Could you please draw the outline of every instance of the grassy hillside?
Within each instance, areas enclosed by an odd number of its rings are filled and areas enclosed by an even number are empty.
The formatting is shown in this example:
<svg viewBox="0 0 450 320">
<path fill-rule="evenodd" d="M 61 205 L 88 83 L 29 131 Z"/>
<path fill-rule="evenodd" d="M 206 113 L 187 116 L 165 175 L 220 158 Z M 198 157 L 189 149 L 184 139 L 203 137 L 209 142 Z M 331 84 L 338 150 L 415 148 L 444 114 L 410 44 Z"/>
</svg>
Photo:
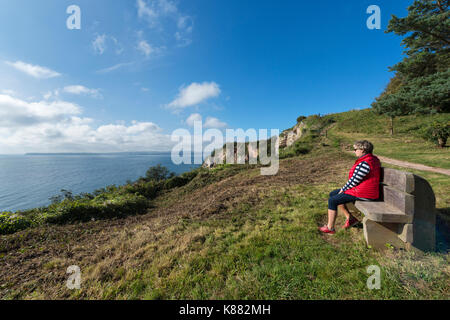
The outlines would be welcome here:
<svg viewBox="0 0 450 320">
<path fill-rule="evenodd" d="M 0 236 L 0 297 L 4 299 L 28 299 L 39 298 L 64 299 L 449 299 L 450 280 L 448 235 L 450 199 L 450 178 L 440 174 L 417 172 L 429 181 L 436 195 L 439 213 L 438 244 L 439 252 L 420 255 L 391 248 L 381 254 L 365 246 L 362 228 L 340 231 L 332 237 L 318 234 L 317 227 L 326 221 L 327 199 L 330 191 L 343 185 L 354 158 L 340 149 L 339 142 L 354 141 L 354 134 L 365 134 L 345 130 L 354 118 L 367 119 L 366 110 L 326 116 L 335 119 L 326 137 L 322 131 L 304 137 L 313 147 L 308 153 L 282 159 L 278 175 L 262 176 L 256 166 L 226 165 L 210 170 L 198 170 L 179 186 L 161 189 L 144 214 L 84 222 L 74 222 L 64 225 L 42 224 L 13 234 Z M 81 266 L 82 284 L 80 290 L 68 290 L 65 285 L 67 280 L 66 268 L 71 265 Z M 382 273 L 381 290 L 369 290 L 366 286 L 369 265 L 379 265 Z M 360 129 L 372 130 L 371 121 L 382 123 L 380 119 L 366 120 L 368 124 L 361 123 Z M 328 127 L 331 121 L 312 117 L 307 121 L 324 121 Z M 380 137 L 384 134 L 374 130 L 373 137 Z M 343 216 L 338 217 L 338 226 L 344 223 Z M 427 142 L 416 140 L 423 146 Z"/>
</svg>

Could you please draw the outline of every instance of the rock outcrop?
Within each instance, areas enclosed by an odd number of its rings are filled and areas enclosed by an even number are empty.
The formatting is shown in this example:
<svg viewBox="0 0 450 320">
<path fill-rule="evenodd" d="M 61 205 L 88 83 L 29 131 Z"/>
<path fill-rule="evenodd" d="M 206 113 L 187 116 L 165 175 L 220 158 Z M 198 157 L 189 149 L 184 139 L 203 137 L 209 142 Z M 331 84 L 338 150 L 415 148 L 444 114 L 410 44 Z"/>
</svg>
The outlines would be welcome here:
<svg viewBox="0 0 450 320">
<path fill-rule="evenodd" d="M 218 164 L 225 164 L 227 158 L 233 158 L 233 163 L 249 163 L 249 156 L 257 158 L 258 154 L 258 149 L 254 148 L 252 144 L 238 143 L 232 144 L 234 143 L 228 143 L 221 149 L 216 149 L 213 155 L 208 156 L 205 160 L 202 166 L 206 168 L 211 168 Z M 243 147 L 245 151 L 245 156 L 243 160 L 238 158 L 238 150 Z M 227 155 L 227 146 L 230 153 L 231 154 Z"/>
<path fill-rule="evenodd" d="M 298 123 L 291 129 L 286 130 L 281 133 L 280 136 L 280 148 L 283 148 L 291 146 L 296 141 L 300 138 L 301 138 L 304 133 L 306 130 L 307 125 L 302 121 L 302 122 Z"/>
<path fill-rule="evenodd" d="M 235 143 L 233 149 L 232 143 L 227 143 L 224 147 L 220 149 L 216 149 L 213 155 L 208 156 L 203 162 L 202 167 L 207 168 L 213 168 L 217 164 L 222 164 L 226 163 L 227 156 L 226 151 L 226 146 L 228 145 L 231 151 L 229 157 L 233 157 L 233 163 L 249 163 L 249 157 L 257 159 L 259 150 L 256 146 L 256 149 L 252 144 L 246 143 Z M 279 148 L 283 148 L 288 147 L 295 143 L 306 131 L 307 125 L 303 122 L 298 123 L 292 128 L 284 131 L 280 134 L 279 141 Z M 240 148 L 245 148 L 245 155 L 244 162 L 238 162 L 237 150 Z"/>
</svg>

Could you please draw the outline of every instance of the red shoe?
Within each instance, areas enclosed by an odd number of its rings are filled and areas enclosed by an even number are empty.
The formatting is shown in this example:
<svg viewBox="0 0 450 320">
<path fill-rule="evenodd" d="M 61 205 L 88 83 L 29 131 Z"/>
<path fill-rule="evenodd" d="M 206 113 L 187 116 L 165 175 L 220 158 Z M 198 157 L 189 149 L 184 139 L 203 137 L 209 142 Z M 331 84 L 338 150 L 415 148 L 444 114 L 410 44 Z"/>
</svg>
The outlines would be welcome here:
<svg viewBox="0 0 450 320">
<path fill-rule="evenodd" d="M 344 226 L 342 226 L 343 229 L 347 229 L 359 223 L 359 220 L 358 220 L 354 217 L 349 218 L 351 219 L 347 219 Z"/>
<path fill-rule="evenodd" d="M 334 229 L 332 230 L 330 230 L 326 225 L 324 226 L 319 228 L 319 232 L 320 231 L 323 233 L 331 234 L 335 234 L 336 233 Z"/>
</svg>

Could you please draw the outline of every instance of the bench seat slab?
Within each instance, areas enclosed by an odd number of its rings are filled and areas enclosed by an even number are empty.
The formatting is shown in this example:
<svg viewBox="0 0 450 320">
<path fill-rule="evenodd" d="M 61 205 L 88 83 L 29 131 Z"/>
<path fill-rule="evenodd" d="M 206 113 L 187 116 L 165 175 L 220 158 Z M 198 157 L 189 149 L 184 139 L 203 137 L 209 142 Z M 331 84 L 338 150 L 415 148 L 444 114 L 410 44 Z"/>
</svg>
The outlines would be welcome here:
<svg viewBox="0 0 450 320">
<path fill-rule="evenodd" d="M 374 201 L 356 201 L 355 206 L 361 212 L 369 219 L 376 222 L 397 223 L 412 223 L 413 219 L 413 216 L 407 215 L 398 209 L 392 207 L 388 205 L 384 202 Z"/>
</svg>

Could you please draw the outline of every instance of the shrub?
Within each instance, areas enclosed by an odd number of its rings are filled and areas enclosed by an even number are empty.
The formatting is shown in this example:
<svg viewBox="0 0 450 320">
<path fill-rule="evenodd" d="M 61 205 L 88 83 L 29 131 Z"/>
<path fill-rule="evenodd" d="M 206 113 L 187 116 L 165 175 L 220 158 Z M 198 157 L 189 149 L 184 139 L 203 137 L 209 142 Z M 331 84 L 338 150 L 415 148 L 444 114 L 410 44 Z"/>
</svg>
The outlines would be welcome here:
<svg viewBox="0 0 450 320">
<path fill-rule="evenodd" d="M 53 208 L 49 207 L 49 210 L 45 217 L 45 222 L 61 224 L 79 221 L 88 221 L 93 218 L 98 219 L 105 219 L 115 217 L 124 217 L 130 215 L 146 213 L 144 212 L 148 207 L 148 201 L 144 196 L 136 194 L 125 194 L 120 196 L 116 195 L 110 198 L 100 195 L 90 201 L 73 201 L 65 200 Z"/>
<path fill-rule="evenodd" d="M 297 123 L 299 123 L 306 119 L 306 117 L 304 116 L 299 116 L 297 119 Z"/>
<path fill-rule="evenodd" d="M 134 194 L 137 193 L 147 198 L 148 199 L 154 199 L 162 188 L 162 184 L 163 183 L 152 180 L 147 182 L 143 180 L 139 180 L 133 184 L 124 186 L 123 189 L 124 193 Z"/>
<path fill-rule="evenodd" d="M 336 121 L 333 117 L 326 116 L 328 117 L 324 117 L 323 119 L 323 123 L 322 124 L 324 127 L 330 125 L 337 122 Z"/>
<path fill-rule="evenodd" d="M 173 172 L 169 172 L 169 170 L 165 167 L 160 164 L 156 166 L 151 167 L 147 170 L 146 175 L 146 180 L 149 181 L 153 180 L 156 181 L 160 181 L 173 177 L 175 174 Z"/>
<path fill-rule="evenodd" d="M 189 180 L 190 181 L 195 178 L 202 169 L 200 166 L 199 168 L 186 172 L 180 175 L 183 177 Z"/>
<path fill-rule="evenodd" d="M 10 234 L 31 227 L 46 223 L 63 224 L 78 221 L 88 221 L 93 218 L 98 219 L 107 219 L 115 217 L 124 217 L 130 215 L 143 214 L 149 206 L 148 200 L 142 194 L 121 193 L 103 193 L 90 200 L 89 199 L 75 200 L 66 199 L 59 203 L 52 203 L 49 207 L 36 209 L 15 213 L 6 212 L 0 213 L 0 234 Z"/>
<path fill-rule="evenodd" d="M 164 184 L 164 189 L 170 189 L 183 186 L 187 184 L 189 181 L 188 179 L 180 176 L 176 176 L 166 180 Z"/>
<path fill-rule="evenodd" d="M 281 150 L 279 156 L 280 159 L 283 159 L 297 156 L 307 154 L 313 149 L 313 145 L 309 141 L 311 140 L 309 139 L 308 138 L 306 142 L 301 140 L 296 141 L 293 145 L 287 148 Z"/>
<path fill-rule="evenodd" d="M 435 143 L 440 147 L 442 148 L 446 145 L 448 138 L 450 135 L 450 121 L 446 122 L 441 122 L 435 121 L 430 125 L 423 130 L 422 136 L 426 139 L 431 141 Z"/>
<path fill-rule="evenodd" d="M 296 156 L 295 152 L 291 149 L 290 148 L 288 149 L 282 149 L 279 154 L 279 159 L 283 159 L 292 157 Z"/>
<path fill-rule="evenodd" d="M 80 221 L 87 221 L 95 216 L 99 216 L 98 211 L 90 202 L 64 200 L 56 206 L 51 206 L 50 210 L 44 214 L 44 218 L 46 222 L 50 223 L 61 224 L 69 222 Z"/>
<path fill-rule="evenodd" d="M 312 145 L 305 143 L 300 142 L 294 144 L 294 148 L 293 149 L 296 155 L 307 154 L 313 149 Z"/>
<path fill-rule="evenodd" d="M 0 213 L 0 234 L 9 234 L 14 233 L 27 228 L 31 226 L 34 222 L 32 220 L 18 213 L 14 214 L 10 212 L 4 212 Z"/>
</svg>

